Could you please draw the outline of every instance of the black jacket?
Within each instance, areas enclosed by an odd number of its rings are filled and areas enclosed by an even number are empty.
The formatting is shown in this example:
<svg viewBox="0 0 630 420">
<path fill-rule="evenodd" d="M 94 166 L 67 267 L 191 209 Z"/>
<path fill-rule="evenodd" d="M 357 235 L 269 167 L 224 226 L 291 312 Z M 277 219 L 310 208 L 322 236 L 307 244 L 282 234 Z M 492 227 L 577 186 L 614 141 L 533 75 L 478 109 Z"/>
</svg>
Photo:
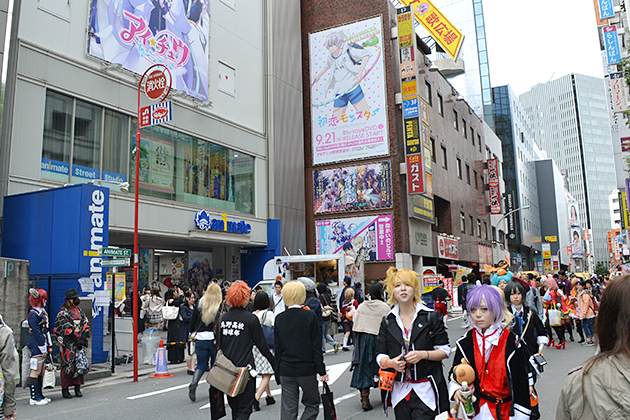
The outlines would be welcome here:
<svg viewBox="0 0 630 420">
<path fill-rule="evenodd" d="M 510 328 L 520 342 L 520 346 L 517 350 L 524 353 L 525 359 L 529 360 L 530 357 L 538 353 L 538 345 L 537 338 L 540 336 L 547 336 L 546 331 L 541 321 L 535 312 L 535 311 L 523 304 L 523 313 L 526 314 L 523 318 L 524 324 L 520 329 L 516 323 L 518 322 L 516 315 L 513 319 Z M 536 372 L 532 364 L 528 362 L 528 372 L 529 384 L 532 385 L 536 382 Z"/>
<path fill-rule="evenodd" d="M 217 346 L 223 353 L 235 366 L 242 367 L 249 365 L 255 367 L 252 350 L 254 343 L 266 359 L 274 366 L 274 356 L 270 351 L 263 333 L 260 322 L 257 317 L 243 308 L 236 308 L 232 308 L 227 312 L 217 321 L 218 325 Z"/>
<path fill-rule="evenodd" d="M 510 412 L 512 416 L 516 408 L 522 407 L 529 411 L 531 406 L 530 401 L 528 377 L 529 362 L 528 362 L 524 352 L 517 348 L 517 340 L 513 333 L 510 332 L 506 344 L 504 357 L 507 365 L 508 385 L 510 389 L 511 403 L 511 408 Z M 479 375 L 476 369 L 474 347 L 473 330 L 469 330 L 464 336 L 457 340 L 457 349 L 449 375 L 452 379 L 453 368 L 461 363 L 461 359 L 465 358 L 475 372 L 475 388 L 474 393 L 477 398 L 474 406 L 477 410 L 480 398 L 480 387 L 478 381 Z"/>
<path fill-rule="evenodd" d="M 442 318 L 438 312 L 421 309 L 417 314 L 411 329 L 410 350 L 434 350 L 434 346 L 440 346 L 449 345 L 449 339 Z M 423 360 L 412 366 L 411 380 L 418 380 L 429 378 L 438 397 L 438 413 L 449 410 L 448 392 L 443 373 L 442 361 L 433 361 Z M 398 325 L 394 314 L 390 313 L 384 319 L 380 327 L 377 346 L 377 354 L 387 354 L 390 359 L 395 358 L 401 354 L 404 347 L 404 341 L 401 329 Z M 402 374 L 398 373 L 396 377 L 397 382 L 401 380 Z"/>
</svg>

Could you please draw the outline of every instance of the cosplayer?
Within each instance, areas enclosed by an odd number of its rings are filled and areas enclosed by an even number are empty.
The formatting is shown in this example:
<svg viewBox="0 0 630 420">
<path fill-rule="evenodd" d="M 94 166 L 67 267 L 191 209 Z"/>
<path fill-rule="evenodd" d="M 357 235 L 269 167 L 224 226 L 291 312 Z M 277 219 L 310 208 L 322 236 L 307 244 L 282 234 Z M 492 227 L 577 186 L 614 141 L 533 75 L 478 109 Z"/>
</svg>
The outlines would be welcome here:
<svg viewBox="0 0 630 420">
<path fill-rule="evenodd" d="M 391 400 L 385 403 L 393 406 L 397 419 L 406 419 L 433 420 L 438 414 L 449 410 L 448 393 L 442 370 L 442 360 L 448 358 L 451 351 L 445 326 L 439 313 L 427 308 L 422 302 L 421 297 L 423 288 L 418 279 L 418 273 L 410 270 L 391 267 L 387 272 L 386 288 L 392 310 L 381 322 L 377 344 L 377 363 L 383 369 L 397 372 L 391 391 Z"/>
<path fill-rule="evenodd" d="M 530 418 L 530 396 L 528 382 L 528 363 L 523 351 L 517 351 L 517 339 L 512 332 L 504 328 L 502 322 L 504 304 L 501 294 L 492 286 L 482 285 L 471 289 L 467 295 L 468 324 L 472 328 L 457 341 L 457 349 L 450 375 L 452 377 L 453 369 L 463 359 L 475 369 L 474 394 L 476 398 L 475 407 L 475 414 L 472 418 L 476 420 L 525 420 Z M 460 385 L 452 379 L 449 385 L 449 393 L 454 401 L 459 403 L 463 402 L 460 393 Z"/>
<path fill-rule="evenodd" d="M 485 265 L 486 270 L 494 273 L 491 280 L 491 284 L 494 286 L 498 286 L 509 283 L 514 275 L 510 270 L 508 270 L 509 263 L 504 261 L 509 261 L 506 255 L 506 259 L 502 261 L 505 264 L 498 263 L 496 267 Z"/>
</svg>

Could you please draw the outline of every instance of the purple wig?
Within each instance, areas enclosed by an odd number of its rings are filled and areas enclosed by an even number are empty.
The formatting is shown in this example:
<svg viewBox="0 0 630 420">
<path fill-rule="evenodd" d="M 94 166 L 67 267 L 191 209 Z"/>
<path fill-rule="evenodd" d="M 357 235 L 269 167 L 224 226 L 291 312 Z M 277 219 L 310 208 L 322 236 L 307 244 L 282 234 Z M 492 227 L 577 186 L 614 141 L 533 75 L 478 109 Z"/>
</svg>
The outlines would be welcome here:
<svg viewBox="0 0 630 420">
<path fill-rule="evenodd" d="M 486 285 L 480 285 L 482 286 L 477 286 L 469 290 L 466 299 L 466 304 L 469 314 L 467 323 L 469 327 L 472 327 L 475 323 L 470 315 L 473 309 L 478 308 L 481 304 L 482 300 L 486 302 L 488 309 L 493 315 L 494 322 L 493 323 L 494 326 L 500 326 L 503 315 L 503 300 L 500 293 L 492 286 Z"/>
</svg>

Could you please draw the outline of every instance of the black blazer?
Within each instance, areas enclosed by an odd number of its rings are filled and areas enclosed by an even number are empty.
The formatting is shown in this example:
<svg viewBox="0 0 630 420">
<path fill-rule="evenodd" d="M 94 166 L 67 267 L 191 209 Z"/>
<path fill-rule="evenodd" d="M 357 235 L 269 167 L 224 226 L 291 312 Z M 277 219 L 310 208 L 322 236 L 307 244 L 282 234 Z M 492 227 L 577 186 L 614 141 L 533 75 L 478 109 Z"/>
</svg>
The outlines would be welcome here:
<svg viewBox="0 0 630 420">
<path fill-rule="evenodd" d="M 434 346 L 449 345 L 449 339 L 442 318 L 438 312 L 421 309 L 419 310 L 412 326 L 410 342 L 410 350 L 434 350 Z M 449 410 L 448 392 L 443 373 L 442 361 L 435 361 L 422 360 L 412 367 L 411 374 L 411 380 L 430 379 L 437 398 L 438 408 L 438 413 Z M 395 358 L 401 354 L 404 347 L 404 341 L 401 329 L 398 325 L 394 314 L 390 313 L 383 320 L 380 327 L 377 345 L 377 354 L 387 354 L 390 359 Z M 401 381 L 402 373 L 397 373 L 396 380 Z"/>
</svg>

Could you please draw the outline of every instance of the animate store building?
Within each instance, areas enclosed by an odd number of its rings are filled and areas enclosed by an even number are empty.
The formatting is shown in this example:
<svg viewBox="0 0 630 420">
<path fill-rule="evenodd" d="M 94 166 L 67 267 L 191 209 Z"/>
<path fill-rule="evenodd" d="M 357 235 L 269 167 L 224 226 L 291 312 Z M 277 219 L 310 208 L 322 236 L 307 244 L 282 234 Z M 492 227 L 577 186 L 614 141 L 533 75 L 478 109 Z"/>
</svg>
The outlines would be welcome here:
<svg viewBox="0 0 630 420">
<path fill-rule="evenodd" d="M 132 152 L 135 146 L 138 77 L 153 63 L 164 63 L 173 74 L 172 121 L 141 129 L 139 227 L 141 287 L 153 280 L 189 280 L 193 274 L 197 280 L 246 278 L 251 284 L 261 279 L 264 262 L 285 247 L 295 253 L 304 248 L 304 207 L 292 198 L 304 194 L 301 159 L 303 145 L 300 139 L 302 127 L 300 71 L 299 8 L 297 1 L 279 5 L 258 2 L 238 3 L 233 0 L 191 1 L 176 0 L 158 10 L 152 1 L 128 2 L 98 0 L 86 3 L 14 1 L 6 84 L 0 165 L 0 194 L 8 196 L 79 184 L 93 184 L 110 189 L 108 237 L 102 243 L 133 249 L 135 164 Z M 141 107 L 151 104 L 142 93 Z M 235 225 L 237 229 L 214 229 Z"/>
<path fill-rule="evenodd" d="M 384 277 L 387 267 L 410 268 L 420 272 L 427 266 L 437 266 L 440 273 L 450 277 L 452 269 L 460 264 L 475 268 L 481 263 L 492 263 L 491 229 L 484 174 L 486 167 L 482 122 L 465 102 L 456 99 L 459 95 L 439 72 L 429 71 L 424 55 L 431 51 L 418 39 L 418 49 L 402 52 L 396 34 L 397 11 L 388 0 L 372 0 L 361 3 L 361 8 L 348 8 L 346 3 L 317 0 L 302 3 L 302 29 L 304 65 L 304 117 L 307 250 L 312 253 L 346 252 L 346 271 L 367 282 Z M 417 187 L 407 183 L 416 175 L 407 172 L 420 166 L 425 182 L 423 194 L 408 194 L 408 189 Z M 413 79 L 417 80 L 417 94 L 408 97 L 412 106 L 408 108 L 402 83 Z M 405 164 L 413 135 L 422 151 L 414 150 L 417 166 Z M 445 253 L 445 240 L 458 251 Z"/>
</svg>

